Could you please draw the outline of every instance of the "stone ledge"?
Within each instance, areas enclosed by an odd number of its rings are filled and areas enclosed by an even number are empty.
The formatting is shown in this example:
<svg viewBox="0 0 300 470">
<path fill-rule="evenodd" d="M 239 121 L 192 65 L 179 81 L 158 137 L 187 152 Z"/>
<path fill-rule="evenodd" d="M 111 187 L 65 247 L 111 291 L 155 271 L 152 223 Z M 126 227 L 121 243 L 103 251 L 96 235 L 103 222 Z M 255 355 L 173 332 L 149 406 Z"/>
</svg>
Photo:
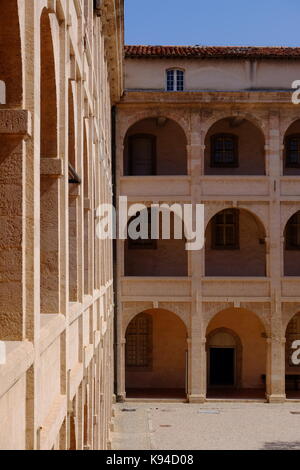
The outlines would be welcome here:
<svg viewBox="0 0 300 470">
<path fill-rule="evenodd" d="M 66 318 L 61 314 L 41 314 L 41 321 L 40 344 L 40 353 L 42 354 L 61 334 L 65 330 L 66 326 Z"/>
<path fill-rule="evenodd" d="M 33 363 L 34 359 L 34 351 L 33 344 L 27 341 L 19 342 L 9 341 L 4 342 L 6 351 L 6 361 L 4 365 L 0 365 L 0 398 L 24 375 Z"/>
<path fill-rule="evenodd" d="M 52 404 L 51 409 L 39 431 L 39 437 L 38 450 L 47 450 L 51 449 L 54 444 L 60 429 L 65 418 L 67 414 L 67 397 L 64 395 L 59 395 Z"/>
<path fill-rule="evenodd" d="M 69 394 L 68 399 L 72 401 L 76 393 L 79 388 L 81 382 L 82 382 L 84 374 L 83 369 L 83 363 L 80 362 L 75 365 L 72 368 L 69 373 Z"/>
<path fill-rule="evenodd" d="M 23 137 L 32 135 L 32 123 L 31 114 L 28 110 L 6 109 L 0 109 L 0 135 L 17 136 L 23 136 Z"/>
<path fill-rule="evenodd" d="M 41 176 L 47 176 L 55 178 L 61 177 L 64 175 L 63 160 L 59 158 L 41 158 L 41 166 L 40 170 Z"/>
<path fill-rule="evenodd" d="M 92 344 L 90 344 L 84 347 L 84 361 L 83 366 L 85 370 L 89 365 L 94 355 L 94 345 Z"/>
</svg>

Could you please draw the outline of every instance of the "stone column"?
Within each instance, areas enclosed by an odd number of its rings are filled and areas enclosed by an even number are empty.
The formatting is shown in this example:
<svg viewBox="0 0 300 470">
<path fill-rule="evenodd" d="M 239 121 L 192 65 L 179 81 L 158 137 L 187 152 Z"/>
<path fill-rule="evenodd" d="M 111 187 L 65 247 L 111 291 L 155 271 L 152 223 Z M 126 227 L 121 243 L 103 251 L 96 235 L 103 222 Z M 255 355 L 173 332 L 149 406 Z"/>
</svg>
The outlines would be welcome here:
<svg viewBox="0 0 300 470">
<path fill-rule="evenodd" d="M 203 250 L 191 251 L 190 261 L 191 261 L 190 271 L 192 278 L 192 302 L 191 325 L 191 340 L 190 377 L 189 402 L 201 402 L 205 401 L 206 395 L 206 362 L 205 339 L 205 331 L 203 331 L 202 308 L 202 290 L 201 281 L 203 274 Z M 193 205 L 201 203 L 201 176 L 203 172 L 204 151 L 204 147 L 202 143 L 201 124 L 201 116 L 199 112 L 195 112 L 191 115 L 188 154 L 189 167 L 191 176 L 191 200 Z"/>
<path fill-rule="evenodd" d="M 117 400 L 120 401 L 124 401 L 126 397 L 125 378 L 125 351 L 126 339 L 122 337 L 120 340 L 117 344 L 117 362 L 118 366 L 117 371 Z"/>
<path fill-rule="evenodd" d="M 285 340 L 282 339 L 281 286 L 282 264 L 282 256 L 280 252 L 282 247 L 280 207 L 280 177 L 282 172 L 281 167 L 281 152 L 279 112 L 276 110 L 271 110 L 269 116 L 269 130 L 267 150 L 268 171 L 270 182 L 270 190 L 271 194 L 269 222 L 270 250 L 269 261 L 271 297 L 271 314 L 270 337 L 268 341 L 267 368 L 267 398 L 269 402 L 281 402 L 285 400 L 285 349 L 284 344 Z"/>
<path fill-rule="evenodd" d="M 266 391 L 267 399 L 269 403 L 280 403 L 284 402 L 286 398 L 285 391 L 285 347 L 286 339 L 279 337 L 274 337 L 274 336 L 267 339 L 267 376 Z"/>
<path fill-rule="evenodd" d="M 33 217 L 37 214 L 32 214 L 30 204 L 33 200 L 35 187 L 34 188 L 33 172 L 29 175 L 30 179 L 25 182 L 25 161 L 28 157 L 28 164 L 34 170 L 33 154 L 27 155 L 23 139 L 29 131 L 30 121 L 30 114 L 25 111 L 0 109 L 0 185 L 1 189 L 0 196 L 0 241 L 0 256 L 1 260 L 0 269 L 1 278 L 0 289 L 0 340 L 15 341 L 24 339 L 25 315 L 25 304 L 24 297 L 29 286 L 25 282 L 25 272 L 24 261 L 28 270 L 26 274 L 33 280 L 34 260 L 29 254 L 33 253 L 30 248 L 34 246 L 34 234 L 32 230 L 27 233 L 29 227 L 27 217 Z M 29 204 L 26 203 L 26 195 L 28 191 Z M 35 286 L 31 283 L 30 290 Z M 28 238 L 24 240 L 25 232 Z M 33 228 L 33 219 L 31 223 Z"/>
</svg>

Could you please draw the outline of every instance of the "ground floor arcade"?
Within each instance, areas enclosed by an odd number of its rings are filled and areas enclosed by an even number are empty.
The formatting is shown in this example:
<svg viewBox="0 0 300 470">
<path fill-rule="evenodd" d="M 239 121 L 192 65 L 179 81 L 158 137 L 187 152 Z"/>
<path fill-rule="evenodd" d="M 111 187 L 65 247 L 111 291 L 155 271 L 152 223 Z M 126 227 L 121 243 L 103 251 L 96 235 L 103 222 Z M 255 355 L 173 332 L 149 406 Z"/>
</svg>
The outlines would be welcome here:
<svg viewBox="0 0 300 470">
<path fill-rule="evenodd" d="M 181 398 L 193 402 L 201 402 L 208 398 L 221 398 L 266 399 L 271 402 L 281 402 L 286 399 L 300 399 L 300 366 L 297 362 L 298 355 L 295 341 L 300 341 L 300 313 L 283 317 L 282 326 L 283 335 L 271 332 L 272 322 L 267 309 L 258 309 L 258 313 L 253 309 L 230 306 L 212 314 L 204 316 L 201 322 L 196 322 L 192 314 L 186 316 L 182 309 L 175 312 L 165 308 L 146 309 L 136 314 L 128 310 L 123 317 L 122 337 L 118 344 L 118 400 L 129 398 Z"/>
</svg>

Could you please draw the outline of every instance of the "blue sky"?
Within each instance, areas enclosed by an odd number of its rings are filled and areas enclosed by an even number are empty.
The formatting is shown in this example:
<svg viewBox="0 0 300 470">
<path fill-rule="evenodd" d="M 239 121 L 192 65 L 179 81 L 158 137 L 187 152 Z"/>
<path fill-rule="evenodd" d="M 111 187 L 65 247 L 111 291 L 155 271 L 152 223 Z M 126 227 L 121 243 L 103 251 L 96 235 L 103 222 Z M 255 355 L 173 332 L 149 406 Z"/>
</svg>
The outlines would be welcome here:
<svg viewBox="0 0 300 470">
<path fill-rule="evenodd" d="M 126 32 L 125 36 L 126 44 L 170 44 L 193 45 L 197 44 L 210 45 L 249 45 L 264 46 L 300 46 L 300 7 L 299 0 L 200 0 L 125 0 L 125 24 Z"/>
</svg>

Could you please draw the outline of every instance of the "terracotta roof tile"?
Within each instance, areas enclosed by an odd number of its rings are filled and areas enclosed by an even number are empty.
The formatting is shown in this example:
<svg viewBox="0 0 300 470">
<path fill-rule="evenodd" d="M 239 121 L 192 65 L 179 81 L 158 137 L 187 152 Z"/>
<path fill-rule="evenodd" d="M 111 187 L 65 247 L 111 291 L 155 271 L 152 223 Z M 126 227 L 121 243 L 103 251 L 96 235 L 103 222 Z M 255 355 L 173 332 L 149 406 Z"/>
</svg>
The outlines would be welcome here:
<svg viewBox="0 0 300 470">
<path fill-rule="evenodd" d="M 125 48 L 125 58 L 173 58 L 177 57 L 182 58 L 201 58 L 205 59 L 210 58 L 224 58 L 229 59 L 233 58 L 274 59 L 282 58 L 287 59 L 300 59 L 300 48 L 292 47 L 249 47 L 243 46 L 239 47 L 221 46 L 167 46 L 127 45 Z"/>
</svg>

